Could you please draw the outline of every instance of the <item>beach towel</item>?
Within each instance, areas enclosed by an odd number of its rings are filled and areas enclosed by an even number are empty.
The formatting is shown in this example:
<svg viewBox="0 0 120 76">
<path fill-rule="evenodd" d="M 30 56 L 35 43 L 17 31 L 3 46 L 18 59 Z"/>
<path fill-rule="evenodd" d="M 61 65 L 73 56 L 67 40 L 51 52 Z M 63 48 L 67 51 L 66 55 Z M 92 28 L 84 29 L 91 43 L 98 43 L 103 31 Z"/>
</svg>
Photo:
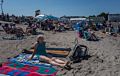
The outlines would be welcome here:
<svg viewBox="0 0 120 76">
<path fill-rule="evenodd" d="M 15 58 L 10 58 L 9 57 L 8 62 L 3 63 L 2 66 L 1 68 L 0 66 L 0 74 L 3 74 L 13 76 L 56 76 L 57 70 L 58 69 L 55 69 L 51 64 L 45 63 L 40 62 L 42 63 L 40 63 L 38 58 L 39 57 L 35 56 L 34 57 L 32 60 L 28 61 L 28 57 L 29 57 L 33 54 L 26 54 L 23 53 L 19 54 L 20 55 L 13 57 Z"/>
<path fill-rule="evenodd" d="M 32 60 L 28 60 L 32 55 L 33 54 L 28 54 L 22 53 L 17 56 L 13 58 L 10 58 L 9 61 L 15 63 L 19 63 L 26 64 L 30 65 L 39 66 L 51 67 L 53 65 L 46 63 L 40 62 L 39 57 L 36 55 L 34 56 Z"/>
<path fill-rule="evenodd" d="M 9 76 L 11 75 L 0 74 L 0 76 Z"/>
<path fill-rule="evenodd" d="M 2 64 L 4 65 L 1 67 L 0 68 L 0 74 L 3 74 L 13 76 L 55 76 L 57 72 L 57 70 L 55 68 L 51 67 L 40 66 L 38 67 L 39 66 L 25 65 L 17 62 L 15 63 L 11 62 L 7 62 Z"/>
</svg>

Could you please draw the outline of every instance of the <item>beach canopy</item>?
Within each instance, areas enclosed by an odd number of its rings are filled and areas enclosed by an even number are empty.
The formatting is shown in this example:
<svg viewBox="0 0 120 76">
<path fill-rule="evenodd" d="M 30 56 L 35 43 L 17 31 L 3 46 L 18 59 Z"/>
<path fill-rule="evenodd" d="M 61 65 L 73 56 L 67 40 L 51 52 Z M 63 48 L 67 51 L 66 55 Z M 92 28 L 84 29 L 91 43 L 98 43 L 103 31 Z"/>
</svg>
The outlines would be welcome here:
<svg viewBox="0 0 120 76">
<path fill-rule="evenodd" d="M 36 16 L 36 18 L 40 17 L 44 17 L 46 15 L 41 15 L 43 14 Z"/>
<path fill-rule="evenodd" d="M 43 21 L 45 16 L 46 15 L 39 15 L 34 18 L 37 19 L 39 21 Z"/>
<path fill-rule="evenodd" d="M 43 21 L 51 19 L 52 20 L 58 20 L 58 18 L 54 16 L 50 15 L 39 15 L 35 17 L 38 21 Z"/>
</svg>

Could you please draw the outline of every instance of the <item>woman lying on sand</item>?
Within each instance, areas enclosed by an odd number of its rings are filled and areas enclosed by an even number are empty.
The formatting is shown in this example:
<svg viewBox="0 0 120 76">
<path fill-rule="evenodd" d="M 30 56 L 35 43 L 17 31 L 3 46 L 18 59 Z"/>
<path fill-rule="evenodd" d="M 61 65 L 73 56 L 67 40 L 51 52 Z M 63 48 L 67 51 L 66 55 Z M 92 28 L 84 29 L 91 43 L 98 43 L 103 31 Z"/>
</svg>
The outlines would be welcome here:
<svg viewBox="0 0 120 76">
<path fill-rule="evenodd" d="M 61 67 L 70 68 L 69 62 L 67 61 L 63 61 L 59 59 L 49 56 L 48 55 L 46 52 L 45 42 L 44 39 L 43 35 L 39 35 L 37 38 L 37 42 L 33 45 L 34 51 L 32 55 L 29 60 L 31 60 L 36 54 L 37 58 L 38 56 L 40 61 L 44 61 L 54 65 L 60 66 Z"/>
</svg>

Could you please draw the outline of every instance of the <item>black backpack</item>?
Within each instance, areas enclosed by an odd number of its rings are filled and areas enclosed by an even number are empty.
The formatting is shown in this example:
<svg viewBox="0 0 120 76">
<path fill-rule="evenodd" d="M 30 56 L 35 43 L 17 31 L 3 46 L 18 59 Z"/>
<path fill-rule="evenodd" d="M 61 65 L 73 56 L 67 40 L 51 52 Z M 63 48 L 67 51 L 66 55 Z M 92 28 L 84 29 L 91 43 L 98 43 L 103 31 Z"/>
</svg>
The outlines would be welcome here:
<svg viewBox="0 0 120 76">
<path fill-rule="evenodd" d="M 88 57 L 88 50 L 87 46 L 78 44 L 76 44 L 68 56 L 69 60 L 72 61 L 77 62 L 82 60 L 86 58 L 87 55 Z"/>
</svg>

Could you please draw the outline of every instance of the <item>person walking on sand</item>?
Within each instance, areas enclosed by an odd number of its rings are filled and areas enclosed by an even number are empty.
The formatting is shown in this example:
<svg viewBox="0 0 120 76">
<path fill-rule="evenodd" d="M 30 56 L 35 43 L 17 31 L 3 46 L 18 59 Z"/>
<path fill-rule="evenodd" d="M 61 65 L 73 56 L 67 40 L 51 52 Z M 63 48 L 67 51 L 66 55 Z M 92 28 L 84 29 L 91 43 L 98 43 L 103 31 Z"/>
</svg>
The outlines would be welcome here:
<svg viewBox="0 0 120 76">
<path fill-rule="evenodd" d="M 46 53 L 46 48 L 45 44 L 44 37 L 43 35 L 39 35 L 37 38 L 37 42 L 33 45 L 34 51 L 32 55 L 29 59 L 30 61 L 36 54 L 37 58 L 38 56 L 40 61 L 44 61 L 50 63 L 50 64 L 62 67 L 66 68 L 70 68 L 69 61 L 64 61 L 50 56 Z"/>
</svg>

